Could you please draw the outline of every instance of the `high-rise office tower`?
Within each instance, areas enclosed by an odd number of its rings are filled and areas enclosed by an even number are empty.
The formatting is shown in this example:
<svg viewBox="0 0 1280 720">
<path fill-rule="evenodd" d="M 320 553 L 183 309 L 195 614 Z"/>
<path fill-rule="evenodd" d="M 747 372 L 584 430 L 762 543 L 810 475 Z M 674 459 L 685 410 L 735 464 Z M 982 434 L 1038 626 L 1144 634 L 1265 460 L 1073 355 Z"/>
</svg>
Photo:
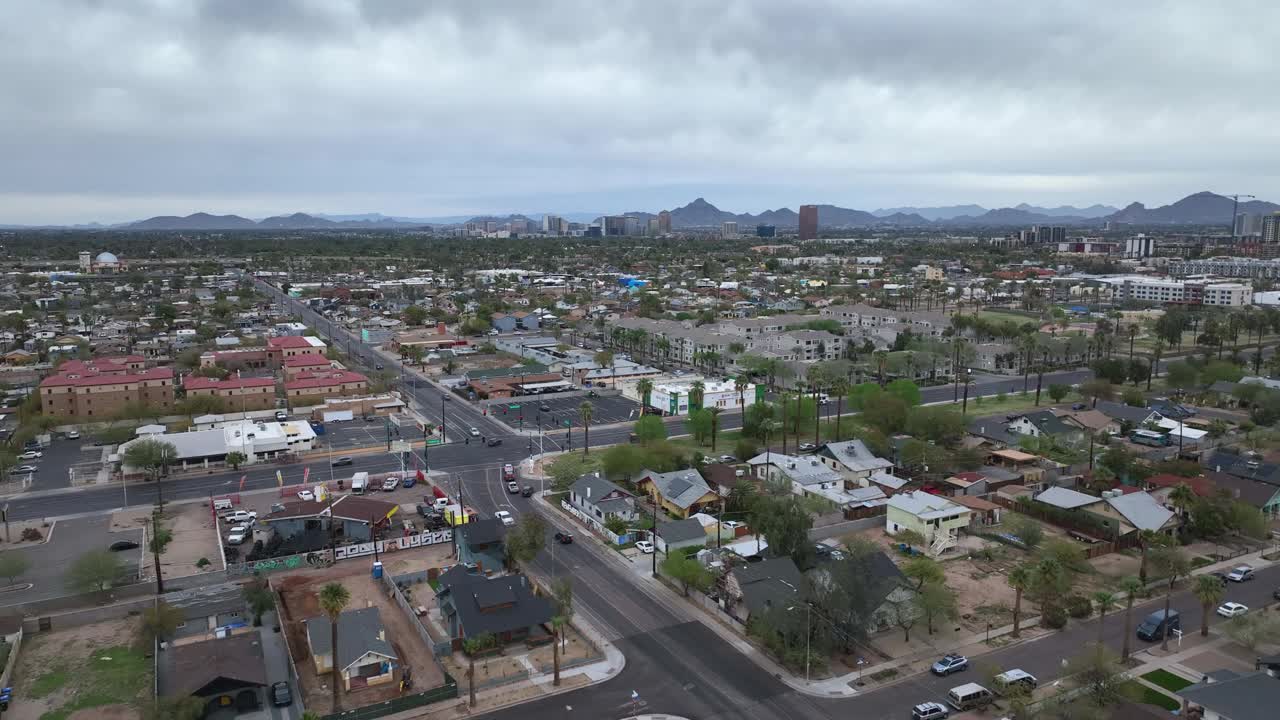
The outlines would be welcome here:
<svg viewBox="0 0 1280 720">
<path fill-rule="evenodd" d="M 738 224 L 734 221 L 726 221 L 722 223 L 721 234 L 723 238 L 738 238 Z"/>
<path fill-rule="evenodd" d="M 817 238 L 818 224 L 818 209 L 816 205 L 802 205 L 799 209 L 799 240 L 810 240 Z"/>
<path fill-rule="evenodd" d="M 671 212 L 664 210 L 658 214 L 658 234 L 668 234 L 672 231 Z"/>
</svg>

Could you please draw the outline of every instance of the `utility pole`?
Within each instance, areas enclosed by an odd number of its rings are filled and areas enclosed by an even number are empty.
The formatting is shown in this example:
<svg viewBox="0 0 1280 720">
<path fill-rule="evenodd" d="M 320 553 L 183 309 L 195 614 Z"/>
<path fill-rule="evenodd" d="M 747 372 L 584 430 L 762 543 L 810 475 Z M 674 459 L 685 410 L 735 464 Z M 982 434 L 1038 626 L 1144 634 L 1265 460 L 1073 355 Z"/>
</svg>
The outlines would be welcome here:
<svg viewBox="0 0 1280 720">
<path fill-rule="evenodd" d="M 1239 236 L 1236 233 L 1236 226 L 1239 202 L 1241 198 L 1256 199 L 1256 196 L 1247 194 L 1235 194 L 1225 196 L 1233 199 L 1233 210 L 1230 225 L 1233 244 L 1237 241 Z"/>
<path fill-rule="evenodd" d="M 654 493 L 652 497 L 653 507 L 653 529 L 651 536 L 656 540 L 657 536 L 656 531 L 657 522 L 658 492 L 656 483 L 653 483 Z M 657 578 L 656 560 L 657 556 L 657 548 L 655 541 L 652 556 L 652 577 Z"/>
</svg>

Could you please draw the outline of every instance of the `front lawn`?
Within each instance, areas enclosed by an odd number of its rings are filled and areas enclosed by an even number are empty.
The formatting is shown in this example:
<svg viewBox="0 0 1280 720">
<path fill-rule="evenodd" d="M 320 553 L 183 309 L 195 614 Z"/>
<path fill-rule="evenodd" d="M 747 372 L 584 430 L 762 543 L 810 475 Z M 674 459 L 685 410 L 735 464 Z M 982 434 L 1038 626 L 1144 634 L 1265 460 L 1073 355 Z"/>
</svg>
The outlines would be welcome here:
<svg viewBox="0 0 1280 720">
<path fill-rule="evenodd" d="M 1141 676 L 1146 680 L 1152 683 L 1172 692 L 1177 693 L 1194 683 L 1182 677 L 1163 669 L 1158 669 Z"/>
<path fill-rule="evenodd" d="M 1126 696 L 1131 698 L 1138 703 L 1154 705 L 1170 711 L 1178 710 L 1182 707 L 1179 701 L 1161 692 L 1131 680 L 1122 686 Z"/>
<path fill-rule="evenodd" d="M 967 416 L 974 416 L 990 415 L 1038 409 L 1035 403 L 1035 377 L 1031 376 L 1030 381 L 1031 390 L 1024 396 L 1020 392 L 1007 394 L 1002 401 L 999 395 L 990 395 L 982 397 L 980 401 L 971 393 L 968 403 Z M 1047 384 L 1042 389 L 1039 409 L 1044 409 L 1055 404 L 1047 391 Z M 1072 390 L 1061 403 L 1074 403 L 1082 400 L 1079 394 Z"/>
<path fill-rule="evenodd" d="M 83 667 L 72 673 L 64 669 L 53 669 L 38 678 L 32 686 L 32 694 L 35 698 L 64 687 L 68 691 L 69 701 L 60 707 L 44 713 L 39 720 L 63 720 L 78 710 L 117 704 L 136 705 L 141 702 L 151 686 L 152 662 L 143 654 L 124 645 L 95 650 Z"/>
</svg>

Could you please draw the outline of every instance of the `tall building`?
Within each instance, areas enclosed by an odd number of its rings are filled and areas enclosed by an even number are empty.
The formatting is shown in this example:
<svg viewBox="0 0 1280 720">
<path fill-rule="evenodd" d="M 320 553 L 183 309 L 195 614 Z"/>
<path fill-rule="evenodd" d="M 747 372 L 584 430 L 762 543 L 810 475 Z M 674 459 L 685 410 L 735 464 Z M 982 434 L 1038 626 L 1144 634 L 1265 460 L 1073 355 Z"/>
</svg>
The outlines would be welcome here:
<svg viewBox="0 0 1280 720">
<path fill-rule="evenodd" d="M 624 236 L 637 236 L 641 234 L 640 231 L 641 226 L 640 221 L 638 218 L 631 216 L 624 217 L 623 232 Z"/>
<path fill-rule="evenodd" d="M 656 236 L 660 234 L 660 219 L 656 217 L 648 219 L 647 223 L 646 234 L 649 236 Z"/>
<path fill-rule="evenodd" d="M 818 209 L 816 205 L 802 205 L 799 209 L 799 240 L 810 240 L 817 238 L 818 226 Z"/>
<path fill-rule="evenodd" d="M 1240 213 L 1236 215 L 1233 233 L 1234 237 L 1241 237 L 1250 238 L 1261 233 L 1263 218 L 1261 215 L 1254 213 Z"/>
<path fill-rule="evenodd" d="M 669 234 L 672 230 L 672 220 L 670 211 L 663 210 L 658 215 L 658 230 L 659 234 Z"/>
<path fill-rule="evenodd" d="M 723 238 L 728 238 L 730 239 L 738 237 L 738 224 L 734 221 L 726 221 L 722 223 L 721 234 Z"/>
<path fill-rule="evenodd" d="M 563 231 L 562 225 L 564 220 L 556 215 L 552 215 L 548 214 L 543 216 L 542 228 L 543 232 L 552 235 L 561 235 Z"/>
<path fill-rule="evenodd" d="M 1032 227 L 1035 238 L 1035 242 L 1040 244 L 1053 243 L 1061 243 L 1066 241 L 1066 228 L 1063 226 L 1053 226 L 1041 225 Z"/>
<path fill-rule="evenodd" d="M 1149 257 L 1154 254 L 1155 246 L 1155 238 L 1142 234 L 1139 234 L 1126 238 L 1125 243 L 1124 257 L 1129 258 L 1140 259 Z"/>
<path fill-rule="evenodd" d="M 1280 243 L 1280 212 L 1276 212 L 1264 217 L 1262 221 L 1262 242 L 1266 244 L 1273 244 Z"/>
<path fill-rule="evenodd" d="M 772 238 L 776 236 L 776 227 L 772 225 L 758 224 L 756 227 L 756 237 L 763 238 Z"/>
<path fill-rule="evenodd" d="M 602 224 L 602 234 L 605 236 L 622 236 L 626 234 L 626 222 L 627 218 L 623 216 L 604 216 Z"/>
</svg>

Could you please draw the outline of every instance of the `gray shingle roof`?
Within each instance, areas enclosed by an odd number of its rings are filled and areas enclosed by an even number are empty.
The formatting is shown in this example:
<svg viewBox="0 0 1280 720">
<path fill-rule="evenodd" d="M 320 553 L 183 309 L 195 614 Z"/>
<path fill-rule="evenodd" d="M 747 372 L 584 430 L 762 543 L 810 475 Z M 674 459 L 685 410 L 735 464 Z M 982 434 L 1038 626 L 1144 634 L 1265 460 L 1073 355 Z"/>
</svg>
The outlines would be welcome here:
<svg viewBox="0 0 1280 720">
<path fill-rule="evenodd" d="M 591 473 L 578 478 L 570 488 L 571 492 L 584 502 L 596 506 L 603 512 L 620 513 L 625 510 L 633 507 L 633 496 L 623 488 L 603 478 L 597 473 Z M 612 494 L 620 496 L 605 500 L 601 500 Z"/>
<path fill-rule="evenodd" d="M 826 443 L 820 452 L 842 463 L 852 471 L 859 472 L 871 472 L 890 468 L 894 465 L 889 461 L 876 456 L 869 449 L 862 440 L 854 440 Z"/>
<path fill-rule="evenodd" d="M 689 518 L 675 521 L 660 523 L 656 528 L 658 536 L 668 543 L 675 544 L 706 538 L 706 534 L 701 523 L 697 519 Z"/>
<path fill-rule="evenodd" d="M 1038 502 L 1064 509 L 1074 509 L 1101 502 L 1101 497 L 1089 495 L 1063 487 L 1051 487 L 1033 498 Z"/>
<path fill-rule="evenodd" d="M 1051 435 L 1056 435 L 1077 432 L 1076 429 L 1068 425 L 1060 418 L 1052 412 L 1048 410 L 1039 411 L 1024 413 L 1022 416 L 1026 418 L 1042 432 Z"/>
<path fill-rule="evenodd" d="M 438 597 L 452 595 L 453 604 L 464 636 L 468 638 L 487 633 L 500 634 L 504 632 L 520 630 L 548 623 L 555 613 L 548 599 L 533 594 L 524 575 L 510 575 L 492 578 L 468 572 L 460 566 L 455 566 L 439 577 Z"/>
<path fill-rule="evenodd" d="M 1128 421 L 1138 426 L 1153 416 L 1160 415 L 1149 408 L 1138 408 L 1118 403 L 1107 401 L 1099 401 L 1095 409 L 1117 421 Z"/>
<path fill-rule="evenodd" d="M 1151 496 L 1144 492 L 1135 492 L 1105 499 L 1108 503 L 1130 523 L 1140 530 L 1157 530 L 1163 527 L 1174 514 L 1159 503 Z"/>
<path fill-rule="evenodd" d="M 1264 672 L 1252 672 L 1233 679 L 1228 679 L 1218 682 L 1196 684 L 1183 689 L 1179 694 L 1188 701 L 1201 706 L 1231 720 L 1270 720 L 1275 717 L 1276 707 L 1280 705 L 1280 679 L 1274 678 Z"/>
<path fill-rule="evenodd" d="M 339 660 L 338 667 L 344 670 L 367 653 L 372 652 L 390 659 L 398 659 L 395 651 L 385 637 L 385 628 L 382 623 L 378 607 L 343 611 L 339 616 L 338 627 Z M 331 652 L 331 623 L 326 615 L 305 620 L 313 654 L 325 655 Z"/>
<path fill-rule="evenodd" d="M 738 566 L 733 571 L 742 593 L 744 602 L 752 614 L 777 607 L 785 607 L 800 600 L 804 587 L 802 574 L 790 557 L 781 557 Z"/>
</svg>

